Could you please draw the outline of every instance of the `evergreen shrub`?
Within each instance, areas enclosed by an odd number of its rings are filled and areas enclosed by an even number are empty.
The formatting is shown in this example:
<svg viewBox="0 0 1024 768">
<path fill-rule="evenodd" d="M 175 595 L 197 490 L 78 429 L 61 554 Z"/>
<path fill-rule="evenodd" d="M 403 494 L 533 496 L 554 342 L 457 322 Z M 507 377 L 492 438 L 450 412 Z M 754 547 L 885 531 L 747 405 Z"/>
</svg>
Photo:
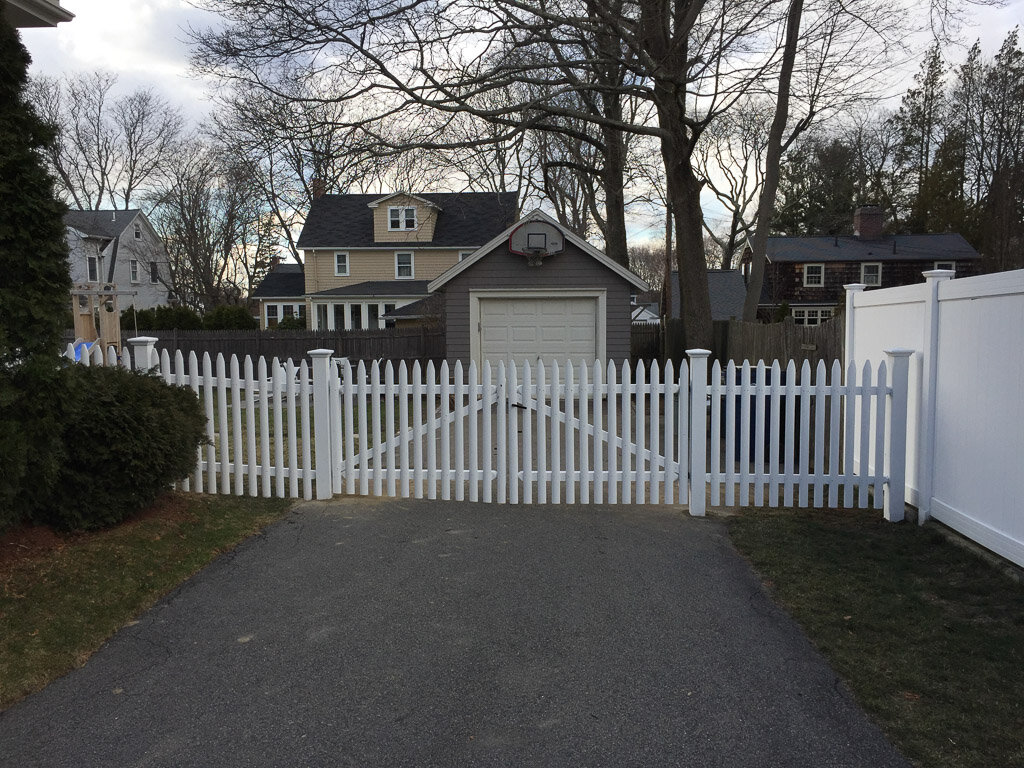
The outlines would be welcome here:
<svg viewBox="0 0 1024 768">
<path fill-rule="evenodd" d="M 89 530 L 116 524 L 139 512 L 195 468 L 197 447 L 205 442 L 205 416 L 193 391 L 168 384 L 155 375 L 144 374 L 117 367 L 90 367 L 71 364 L 61 372 L 66 394 L 60 409 L 60 436 L 63 446 L 59 474 L 46 507 L 34 516 L 37 521 L 65 530 Z"/>
<path fill-rule="evenodd" d="M 245 306 L 239 305 L 224 305 L 214 308 L 203 317 L 203 329 L 208 330 L 255 330 L 259 328 L 259 323 Z"/>
</svg>

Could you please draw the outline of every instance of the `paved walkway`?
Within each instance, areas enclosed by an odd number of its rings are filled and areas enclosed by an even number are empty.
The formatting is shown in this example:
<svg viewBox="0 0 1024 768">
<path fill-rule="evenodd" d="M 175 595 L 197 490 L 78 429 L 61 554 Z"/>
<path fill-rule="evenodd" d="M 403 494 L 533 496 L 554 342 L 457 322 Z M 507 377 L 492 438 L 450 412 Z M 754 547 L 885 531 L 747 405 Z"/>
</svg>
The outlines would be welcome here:
<svg viewBox="0 0 1024 768">
<path fill-rule="evenodd" d="M 692 520 L 668 508 L 506 507 L 467 503 L 342 500 L 328 505 L 309 504 L 208 568 L 108 643 L 86 666 L 0 715 L 0 764 L 7 766 L 510 766 L 760 766 L 908 766 L 856 706 L 792 621 L 772 605 L 715 520 Z"/>
</svg>

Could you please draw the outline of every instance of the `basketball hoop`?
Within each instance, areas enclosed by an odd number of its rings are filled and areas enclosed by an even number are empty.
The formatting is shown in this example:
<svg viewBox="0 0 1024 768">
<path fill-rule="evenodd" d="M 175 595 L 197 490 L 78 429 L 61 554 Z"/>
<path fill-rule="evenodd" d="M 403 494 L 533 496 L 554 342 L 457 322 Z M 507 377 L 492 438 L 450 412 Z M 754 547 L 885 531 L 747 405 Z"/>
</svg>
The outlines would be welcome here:
<svg viewBox="0 0 1024 768">
<path fill-rule="evenodd" d="M 511 234 L 509 240 L 509 252 L 526 257 L 527 266 L 534 267 L 540 267 L 546 258 L 562 251 L 564 247 L 564 240 L 560 231 L 554 226 L 547 222 L 534 220 L 528 220 L 521 223 Z"/>
</svg>

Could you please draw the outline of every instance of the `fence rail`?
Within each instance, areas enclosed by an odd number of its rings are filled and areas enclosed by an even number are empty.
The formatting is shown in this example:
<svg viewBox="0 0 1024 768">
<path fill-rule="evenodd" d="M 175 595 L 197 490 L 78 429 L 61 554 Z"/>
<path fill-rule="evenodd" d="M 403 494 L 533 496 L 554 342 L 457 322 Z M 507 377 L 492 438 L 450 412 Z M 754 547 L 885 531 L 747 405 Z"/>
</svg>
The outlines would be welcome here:
<svg viewBox="0 0 1024 768">
<path fill-rule="evenodd" d="M 168 382 L 192 388 L 206 413 L 208 444 L 199 450 L 195 472 L 182 486 L 197 491 L 258 495 L 327 498 L 335 493 L 516 503 L 688 503 L 691 515 L 704 515 L 708 494 L 712 505 L 754 504 L 816 506 L 857 505 L 883 507 L 886 519 L 903 519 L 908 351 L 892 351 L 889 364 L 847 370 L 845 381 L 837 361 L 828 378 L 823 362 L 813 378 L 805 361 L 798 377 L 791 361 L 783 378 L 780 365 L 708 366 L 708 350 L 690 350 L 681 365 L 592 363 L 475 365 L 393 362 L 353 363 L 324 348 L 309 352 L 312 363 L 162 352 L 151 338 L 139 338 L 120 356 L 95 349 L 81 356 L 84 364 L 118 364 L 157 370 Z M 861 435 L 858 452 L 853 452 L 853 434 Z"/>
</svg>

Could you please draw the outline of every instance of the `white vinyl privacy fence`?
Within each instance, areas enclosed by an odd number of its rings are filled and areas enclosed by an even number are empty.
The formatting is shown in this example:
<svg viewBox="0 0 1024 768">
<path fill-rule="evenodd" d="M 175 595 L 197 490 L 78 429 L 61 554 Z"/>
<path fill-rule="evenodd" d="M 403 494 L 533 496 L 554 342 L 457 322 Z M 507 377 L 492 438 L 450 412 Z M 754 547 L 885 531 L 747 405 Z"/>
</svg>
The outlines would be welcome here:
<svg viewBox="0 0 1024 768">
<path fill-rule="evenodd" d="M 908 468 L 908 499 L 918 507 L 921 522 L 932 517 L 1024 567 L 1024 395 L 1024 270 L 957 279 L 948 270 L 925 271 L 926 283 L 867 292 L 861 284 L 847 286 L 847 360 L 880 361 L 889 347 L 899 345 L 919 350 L 911 359 L 909 382 Z"/>
<path fill-rule="evenodd" d="M 200 449 L 196 470 L 185 486 L 196 491 L 314 497 L 327 499 L 335 493 L 510 503 L 688 504 L 691 515 L 702 515 L 709 503 L 883 507 L 887 519 L 902 519 L 908 351 L 893 351 L 888 362 L 849 369 L 771 364 L 709 366 L 707 350 L 691 350 L 681 366 L 569 362 L 557 365 L 469 364 L 350 363 L 327 350 L 310 351 L 311 364 L 234 358 L 155 355 L 150 339 L 134 339 L 136 368 L 154 367 L 169 382 L 190 387 L 200 397 L 207 414 L 209 444 Z M 854 451 L 854 434 L 864 437 Z"/>
</svg>

